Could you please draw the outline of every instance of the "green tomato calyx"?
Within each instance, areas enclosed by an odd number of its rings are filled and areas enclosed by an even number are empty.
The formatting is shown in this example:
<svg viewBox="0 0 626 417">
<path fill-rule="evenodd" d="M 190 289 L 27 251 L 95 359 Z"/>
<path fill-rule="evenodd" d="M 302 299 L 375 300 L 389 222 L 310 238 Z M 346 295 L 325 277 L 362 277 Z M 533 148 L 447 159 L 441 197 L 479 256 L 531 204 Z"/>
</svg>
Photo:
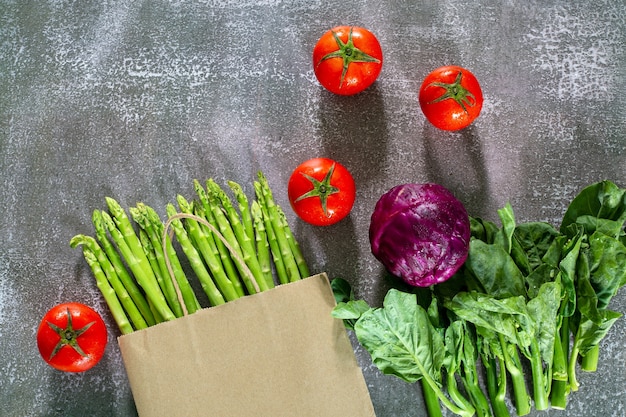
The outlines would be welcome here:
<svg viewBox="0 0 626 417">
<path fill-rule="evenodd" d="M 344 43 L 339 37 L 335 31 L 331 31 L 339 49 L 336 51 L 330 53 L 321 58 L 317 65 L 326 60 L 334 58 L 341 58 L 343 61 L 343 67 L 339 87 L 340 89 L 342 87 L 349 65 L 354 62 L 369 62 L 380 63 L 380 60 L 366 53 L 354 46 L 352 37 L 353 29 L 351 26 L 347 42 Z"/>
<path fill-rule="evenodd" d="M 77 339 L 93 325 L 95 321 L 89 323 L 80 329 L 74 329 L 72 321 L 72 316 L 68 307 L 67 312 L 68 321 L 65 328 L 62 328 L 48 321 L 47 322 L 48 326 L 52 329 L 59 335 L 60 339 L 59 341 L 51 353 L 49 360 L 51 359 L 65 346 L 69 346 L 82 356 L 84 357 L 88 356 L 82 349 L 78 343 Z"/>
<path fill-rule="evenodd" d="M 331 167 L 324 177 L 322 181 L 320 181 L 310 175 L 303 173 L 301 174 L 305 177 L 312 183 L 313 189 L 295 199 L 296 202 L 307 198 L 318 197 L 320 200 L 323 212 L 326 217 L 330 217 L 327 208 L 327 198 L 331 195 L 340 192 L 339 188 L 334 186 L 330 183 L 335 167 L 334 162 Z"/>
<path fill-rule="evenodd" d="M 443 101 L 449 99 L 453 100 L 462 107 L 466 114 L 468 112 L 466 106 L 473 107 L 476 103 L 476 99 L 474 95 L 464 87 L 461 84 L 463 72 L 459 71 L 458 75 L 453 83 L 432 82 L 428 86 L 434 86 L 443 88 L 445 91 L 440 97 L 430 102 L 431 104 Z"/>
</svg>

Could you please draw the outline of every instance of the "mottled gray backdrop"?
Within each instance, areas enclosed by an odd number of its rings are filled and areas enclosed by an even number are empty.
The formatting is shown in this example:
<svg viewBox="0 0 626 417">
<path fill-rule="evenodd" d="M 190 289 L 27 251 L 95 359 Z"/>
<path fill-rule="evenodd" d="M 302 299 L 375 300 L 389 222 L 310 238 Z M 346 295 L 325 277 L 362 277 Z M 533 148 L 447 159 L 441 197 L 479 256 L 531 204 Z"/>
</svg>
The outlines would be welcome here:
<svg viewBox="0 0 626 417">
<path fill-rule="evenodd" d="M 359 297 L 378 304 L 388 286 L 381 267 L 370 254 L 367 233 L 372 209 L 380 194 L 399 183 L 437 181 L 456 193 L 472 215 L 497 220 L 496 210 L 511 201 L 519 221 L 540 220 L 558 222 L 571 198 L 586 184 L 608 178 L 626 187 L 626 5 L 624 1 L 371 0 L 204 0 L 200 1 L 60 0 L 1 0 L 0 13 L 0 415 L 8 417 L 45 416 L 104 417 L 137 415 L 115 338 L 118 334 L 79 250 L 68 247 L 69 238 L 78 233 L 92 233 L 91 210 L 104 208 L 104 196 L 112 196 L 128 208 L 141 200 L 161 211 L 178 193 L 193 197 L 192 179 L 240 182 L 250 196 L 256 171 L 264 171 L 306 252 L 311 269 L 351 280 Z M 85 301 L 103 314 L 109 325 L 111 342 L 101 363 L 85 374 L 73 375 L 56 372 L 40 359 L 35 342 L 36 326 L 45 311 L 58 302 Z M 327 92 L 316 82 L 311 63 L 312 46 L 324 31 L 339 24 L 361 25 L 376 33 L 384 50 L 384 68 L 376 85 L 356 97 L 337 97 Z M 289 208 L 285 186 L 293 167 L 316 155 L 335 158 L 353 171 L 359 194 L 351 217 L 333 227 L 317 228 L 301 223 Z M 424 120 L 416 96 L 424 75 L 443 64 L 459 64 L 473 71 L 482 84 L 485 100 L 481 116 L 472 127 L 454 134 L 436 130 Z M 621 319 L 604 342 L 599 372 L 579 375 L 583 388 L 572 396 L 567 412 L 552 410 L 532 416 L 626 416 L 626 319 Z M 425 416 L 420 388 L 380 374 L 356 345 L 378 417 Z M 626 295 L 623 290 L 611 307 L 626 313 Z"/>
</svg>

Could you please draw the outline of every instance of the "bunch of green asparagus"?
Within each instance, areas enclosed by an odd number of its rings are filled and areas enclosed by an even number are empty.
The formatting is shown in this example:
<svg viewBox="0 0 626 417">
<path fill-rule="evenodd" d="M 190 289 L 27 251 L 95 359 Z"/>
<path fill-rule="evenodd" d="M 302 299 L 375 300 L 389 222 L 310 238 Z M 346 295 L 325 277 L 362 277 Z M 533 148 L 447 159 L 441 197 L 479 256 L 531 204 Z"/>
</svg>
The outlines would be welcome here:
<svg viewBox="0 0 626 417">
<path fill-rule="evenodd" d="M 190 273 L 195 276 L 210 305 L 214 306 L 309 276 L 308 267 L 280 206 L 275 203 L 270 187 L 263 173 L 259 172 L 254 185 L 256 199 L 250 202 L 239 184 L 229 180 L 228 184 L 234 199 L 212 179 L 207 180 L 205 186 L 194 179 L 196 198 L 190 202 L 179 194 L 177 198 L 178 209 L 171 203 L 166 206 L 167 221 L 163 222 L 155 210 L 142 202 L 129 209 L 130 217 L 114 198 L 106 197 L 108 210 L 94 210 L 92 218 L 96 237 L 78 234 L 69 241 L 72 247 L 82 246 L 84 257 L 93 272 L 97 284 L 122 334 L 126 334 L 197 311 L 202 307 L 188 277 Z M 189 263 L 182 262 L 178 254 L 181 250 Z"/>
</svg>

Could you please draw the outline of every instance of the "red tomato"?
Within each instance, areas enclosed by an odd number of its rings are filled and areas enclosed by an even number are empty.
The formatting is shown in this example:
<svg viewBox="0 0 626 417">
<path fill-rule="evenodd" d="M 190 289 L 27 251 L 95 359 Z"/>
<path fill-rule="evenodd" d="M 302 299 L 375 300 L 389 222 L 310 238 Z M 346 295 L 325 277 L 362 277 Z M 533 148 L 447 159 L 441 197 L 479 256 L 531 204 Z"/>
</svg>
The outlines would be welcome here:
<svg viewBox="0 0 626 417">
<path fill-rule="evenodd" d="M 374 83 L 381 71 L 383 61 L 382 50 L 376 37 L 366 29 L 354 26 L 340 26 L 332 29 L 323 34 L 316 44 L 313 51 L 313 62 L 315 75 L 320 83 L 331 92 L 341 95 L 351 95 L 356 94 L 364 90 Z"/>
<path fill-rule="evenodd" d="M 37 342 L 40 353 L 45 362 L 56 369 L 67 372 L 80 372 L 88 370 L 98 363 L 103 356 L 108 339 L 106 326 L 100 315 L 88 306 L 78 303 L 70 302 L 57 305 L 45 314 L 39 326 L 37 334 Z"/>
<path fill-rule="evenodd" d="M 424 80 L 419 92 L 419 98 L 420 106 L 426 118 L 436 127 L 443 130 L 457 130 L 467 127 L 477 118 L 482 108 L 483 98 L 480 86 L 475 76 L 467 69 L 457 66 L 443 66 L 428 74 Z"/>
<path fill-rule="evenodd" d="M 288 184 L 288 194 L 291 205 L 295 212 L 302 220 L 317 226 L 324 226 L 334 224 L 346 217 L 352 209 L 356 194 L 354 179 L 348 170 L 339 163 L 327 158 L 315 158 L 304 162 L 293 171 Z"/>
</svg>

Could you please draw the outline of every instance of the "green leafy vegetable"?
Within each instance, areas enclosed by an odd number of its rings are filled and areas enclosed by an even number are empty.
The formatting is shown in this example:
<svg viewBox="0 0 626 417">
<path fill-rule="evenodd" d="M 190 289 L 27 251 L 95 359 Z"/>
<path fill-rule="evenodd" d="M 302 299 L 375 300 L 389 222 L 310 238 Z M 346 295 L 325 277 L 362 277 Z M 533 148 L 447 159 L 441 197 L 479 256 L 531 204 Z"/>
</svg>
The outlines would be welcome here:
<svg viewBox="0 0 626 417">
<path fill-rule="evenodd" d="M 354 325 L 354 330 L 358 340 L 371 354 L 373 362 L 383 373 L 396 376 L 408 382 L 415 382 L 422 379 L 435 394 L 442 404 L 452 411 L 463 416 L 472 416 L 475 410 L 466 401 L 463 407 L 458 405 L 445 395 L 441 389 L 442 379 L 442 370 L 445 354 L 444 338 L 434 327 L 426 310 L 418 304 L 416 295 L 391 289 L 386 296 L 382 308 L 369 309 L 362 313 Z M 352 312 L 359 309 L 352 306 L 353 301 L 336 306 L 333 312 L 334 317 L 342 317 L 346 311 Z"/>
<path fill-rule="evenodd" d="M 600 343 L 623 313 L 609 310 L 610 301 L 626 283 L 626 191 L 607 180 L 585 187 L 571 202 L 558 229 L 545 222 L 530 222 L 517 224 L 512 207 L 508 204 L 497 212 L 501 225 L 486 220 L 470 217 L 471 240 L 467 260 L 451 279 L 427 288 L 413 289 L 411 294 L 394 289 L 389 291 L 381 308 L 372 308 L 361 300 L 355 300 L 347 281 L 337 282 L 333 287 L 339 299 L 333 315 L 344 320 L 347 327 L 354 330 L 359 341 L 371 354 L 374 363 L 385 373 L 397 376 L 408 382 L 421 381 L 430 416 L 442 415 L 433 406 L 433 396 L 452 412 L 463 415 L 510 417 L 506 401 L 509 379 L 517 415 L 527 415 L 532 409 L 566 408 L 568 395 L 579 388 L 576 372 L 579 366 L 584 371 L 595 371 L 600 355 Z M 483 365 L 486 396 L 478 382 L 479 362 Z M 527 377 L 532 383 L 532 401 L 526 387 Z M 528 366 L 531 375 L 524 375 Z"/>
</svg>

